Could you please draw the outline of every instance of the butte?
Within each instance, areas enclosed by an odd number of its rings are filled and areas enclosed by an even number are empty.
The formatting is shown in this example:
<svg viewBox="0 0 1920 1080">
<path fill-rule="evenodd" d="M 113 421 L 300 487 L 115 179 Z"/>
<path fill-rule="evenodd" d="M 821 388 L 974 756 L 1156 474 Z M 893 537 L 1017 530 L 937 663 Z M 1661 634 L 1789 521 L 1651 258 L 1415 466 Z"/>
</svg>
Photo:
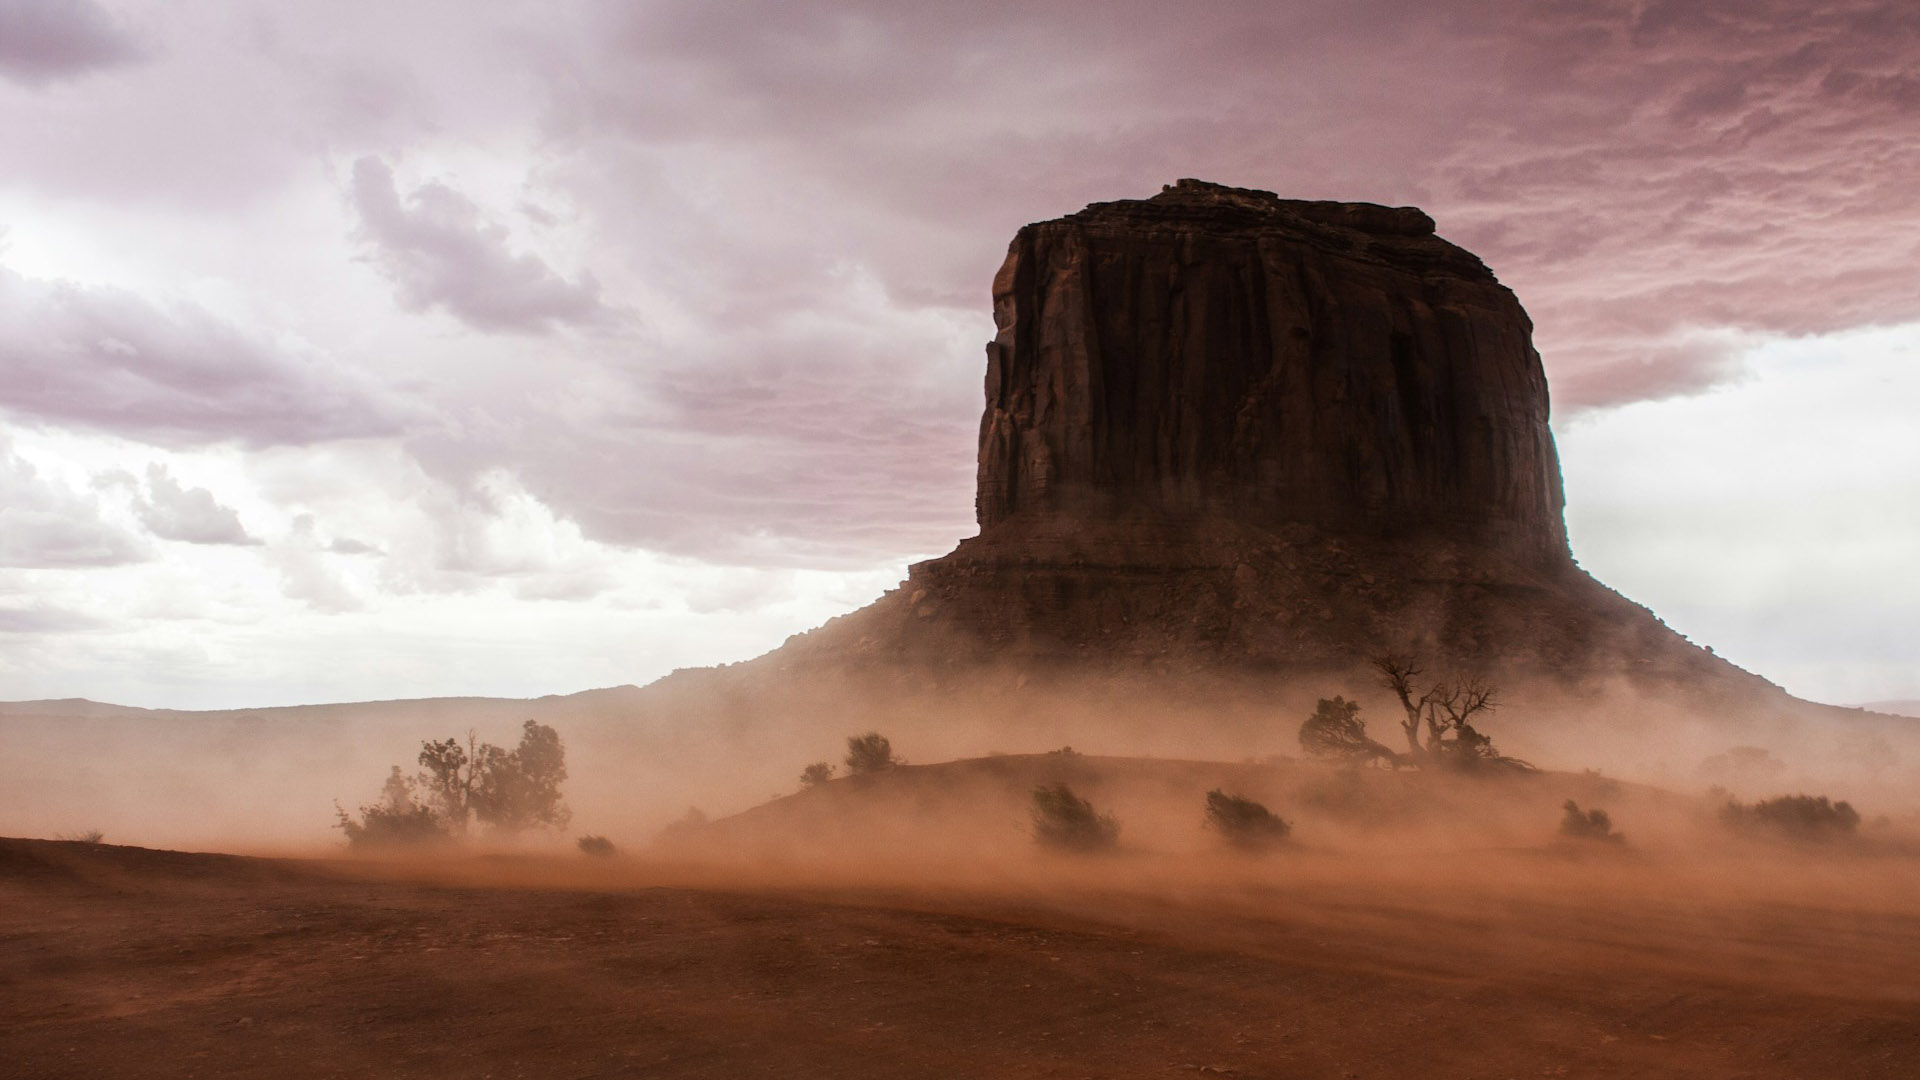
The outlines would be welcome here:
<svg viewBox="0 0 1920 1080">
<path fill-rule="evenodd" d="M 1376 656 L 1395 654 L 1509 683 L 1546 680 L 1567 688 L 1612 678 L 1689 695 L 1786 695 L 1691 643 L 1580 569 L 1569 550 L 1546 380 L 1525 310 L 1478 257 L 1436 235 L 1434 222 L 1419 209 L 1283 199 L 1272 193 L 1183 179 L 1150 199 L 1108 202 L 1019 230 L 992 285 L 997 335 L 988 346 L 976 500 L 979 533 L 948 555 L 913 566 L 904 585 L 871 606 L 788 643 L 784 662 L 956 673 L 1001 665 L 1037 672 L 1267 681 L 1351 676 Z"/>
</svg>

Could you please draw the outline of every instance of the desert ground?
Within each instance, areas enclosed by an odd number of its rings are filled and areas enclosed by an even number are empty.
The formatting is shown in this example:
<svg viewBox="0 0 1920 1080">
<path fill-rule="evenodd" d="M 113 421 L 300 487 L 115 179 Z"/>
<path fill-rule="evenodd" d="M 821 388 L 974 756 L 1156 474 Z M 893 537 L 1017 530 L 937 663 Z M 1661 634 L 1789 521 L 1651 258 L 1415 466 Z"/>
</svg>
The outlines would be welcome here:
<svg viewBox="0 0 1920 1080">
<path fill-rule="evenodd" d="M 1374 770 L 1340 779 L 1279 767 L 1034 755 L 923 767 L 831 782 L 650 849 L 596 859 L 569 852 L 450 851 L 401 859 L 241 856 L 39 840 L 0 841 L 0 1073 L 10 1077 L 1164 1077 L 1909 1077 L 1920 1072 L 1920 863 L 1899 827 L 1883 825 L 1841 845 L 1719 838 L 1687 799 L 1585 776 L 1531 776 L 1496 789 Z M 1118 851 L 1090 856 L 1037 849 L 1014 810 L 1027 783 L 1044 776 L 1068 776 L 1127 825 Z M 1221 851 L 1180 815 L 1154 813 L 1216 783 L 1237 784 L 1293 808 L 1294 837 L 1263 855 Z M 1625 844 L 1572 844 L 1528 823 L 1570 792 L 1606 798 L 1629 833 Z"/>
</svg>

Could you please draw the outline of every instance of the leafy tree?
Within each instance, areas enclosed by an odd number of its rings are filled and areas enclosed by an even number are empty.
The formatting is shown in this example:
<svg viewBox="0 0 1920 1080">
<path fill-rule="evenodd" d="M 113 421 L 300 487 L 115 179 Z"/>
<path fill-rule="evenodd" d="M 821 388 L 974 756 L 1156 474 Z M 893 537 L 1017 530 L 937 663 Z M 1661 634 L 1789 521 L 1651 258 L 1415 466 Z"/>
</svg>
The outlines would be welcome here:
<svg viewBox="0 0 1920 1080">
<path fill-rule="evenodd" d="M 1251 849 L 1265 848 L 1284 840 L 1291 834 L 1291 824 L 1272 813 L 1265 805 L 1250 799 L 1227 794 L 1222 789 L 1213 789 L 1206 796 L 1206 824 L 1235 846 Z"/>
<path fill-rule="evenodd" d="M 521 741 L 511 752 L 489 744 L 482 744 L 470 770 L 471 786 L 469 802 L 475 818 L 498 832 L 515 833 L 534 828 L 564 829 L 571 819 L 571 811 L 561 799 L 560 787 L 567 777 L 564 748 L 554 728 L 527 719 L 523 725 Z"/>
<path fill-rule="evenodd" d="M 1401 757 L 1368 735 L 1365 724 L 1359 717 L 1360 705 L 1337 696 L 1331 699 L 1320 699 L 1313 714 L 1302 724 L 1298 737 L 1302 748 L 1313 756 L 1353 762 L 1378 761 L 1397 764 Z"/>
<path fill-rule="evenodd" d="M 455 738 L 423 742 L 417 761 L 421 768 L 414 781 L 415 786 L 424 793 L 423 802 L 448 829 L 463 834 L 467 831 L 472 815 L 472 798 L 477 779 L 475 766 L 481 756 L 480 745 L 470 730 L 464 746 Z"/>
<path fill-rule="evenodd" d="M 1567 800 L 1563 805 L 1564 814 L 1560 827 L 1561 835 L 1570 839 L 1607 841 L 1616 843 L 1625 841 L 1623 835 L 1614 831 L 1609 815 L 1604 809 L 1594 808 L 1583 812 L 1575 800 Z"/>
<path fill-rule="evenodd" d="M 803 788 L 814 788 L 825 784 L 831 780 L 834 772 L 834 767 L 827 762 L 821 761 L 810 764 L 804 768 L 800 778 Z"/>
<path fill-rule="evenodd" d="M 519 744 L 510 750 L 478 741 L 471 731 L 464 742 L 454 738 L 424 741 L 417 760 L 421 770 L 411 779 L 394 766 L 376 803 L 361 807 L 358 823 L 336 805 L 340 825 L 352 846 L 422 841 L 468 835 L 475 820 L 497 833 L 512 834 L 534 828 L 564 829 L 572 816 L 559 791 L 567 776 L 563 743 L 554 728 L 529 720 L 524 723 Z"/>
<path fill-rule="evenodd" d="M 1409 745 L 1407 758 L 1416 764 L 1469 768 L 1496 767 L 1530 771 L 1533 766 L 1495 751 L 1490 737 L 1479 732 L 1471 722 L 1474 717 L 1492 713 L 1497 707 L 1496 689 L 1475 677 L 1419 683 L 1423 670 L 1411 659 L 1383 655 L 1372 662 L 1402 705 L 1406 718 L 1400 725 Z"/>
<path fill-rule="evenodd" d="M 845 761 L 850 774 L 859 775 L 885 771 L 906 762 L 894 757 L 889 739 L 875 732 L 870 732 L 863 735 L 847 737 L 848 750 Z"/>
<path fill-rule="evenodd" d="M 1071 850 L 1092 851 L 1109 849 L 1117 844 L 1119 824 L 1112 815 L 1098 813 L 1088 801 L 1078 797 L 1065 782 L 1035 787 L 1032 794 L 1032 820 L 1034 838 L 1044 845 Z"/>
</svg>

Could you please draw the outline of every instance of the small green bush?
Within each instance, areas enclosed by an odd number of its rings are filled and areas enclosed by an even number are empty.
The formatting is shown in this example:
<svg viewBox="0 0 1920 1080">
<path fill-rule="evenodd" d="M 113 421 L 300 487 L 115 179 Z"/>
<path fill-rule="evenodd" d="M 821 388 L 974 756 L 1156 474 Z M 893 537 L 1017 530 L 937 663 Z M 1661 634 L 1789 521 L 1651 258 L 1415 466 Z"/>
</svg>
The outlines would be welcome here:
<svg viewBox="0 0 1920 1080">
<path fill-rule="evenodd" d="M 1259 802 L 1215 789 L 1208 792 L 1206 798 L 1206 824 L 1228 842 L 1237 847 L 1252 849 L 1264 848 L 1285 840 L 1290 834 L 1292 826 Z"/>
<path fill-rule="evenodd" d="M 1614 831 L 1609 814 L 1603 809 L 1596 808 L 1583 811 L 1575 800 L 1567 800 L 1563 805 L 1564 813 L 1560 827 L 1560 834 L 1568 839 L 1619 842 L 1624 842 L 1623 835 Z"/>
<path fill-rule="evenodd" d="M 1045 846 L 1078 851 L 1095 851 L 1109 849 L 1117 844 L 1119 825 L 1114 816 L 1098 813 L 1088 801 L 1078 797 L 1065 782 L 1036 787 L 1032 794 L 1032 819 L 1034 839 Z"/>
<path fill-rule="evenodd" d="M 809 764 L 803 770 L 800 779 L 803 788 L 811 788 L 820 786 L 830 781 L 834 772 L 834 767 L 827 762 L 822 761 Z"/>
</svg>

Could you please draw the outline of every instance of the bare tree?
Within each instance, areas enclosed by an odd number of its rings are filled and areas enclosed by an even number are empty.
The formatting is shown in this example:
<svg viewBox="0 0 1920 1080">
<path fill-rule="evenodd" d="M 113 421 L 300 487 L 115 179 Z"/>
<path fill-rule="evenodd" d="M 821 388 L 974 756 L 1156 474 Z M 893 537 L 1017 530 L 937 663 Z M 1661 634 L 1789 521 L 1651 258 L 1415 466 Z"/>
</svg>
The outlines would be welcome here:
<svg viewBox="0 0 1920 1080">
<path fill-rule="evenodd" d="M 1371 662 L 1382 675 L 1383 684 L 1393 691 L 1403 708 L 1405 719 L 1400 723 L 1413 762 L 1465 766 L 1493 764 L 1529 770 L 1532 766 L 1494 750 L 1491 739 L 1477 730 L 1471 722 L 1474 717 L 1492 713 L 1498 706 L 1496 688 L 1473 676 L 1422 683 L 1423 669 L 1410 658 L 1384 654 Z"/>
</svg>

